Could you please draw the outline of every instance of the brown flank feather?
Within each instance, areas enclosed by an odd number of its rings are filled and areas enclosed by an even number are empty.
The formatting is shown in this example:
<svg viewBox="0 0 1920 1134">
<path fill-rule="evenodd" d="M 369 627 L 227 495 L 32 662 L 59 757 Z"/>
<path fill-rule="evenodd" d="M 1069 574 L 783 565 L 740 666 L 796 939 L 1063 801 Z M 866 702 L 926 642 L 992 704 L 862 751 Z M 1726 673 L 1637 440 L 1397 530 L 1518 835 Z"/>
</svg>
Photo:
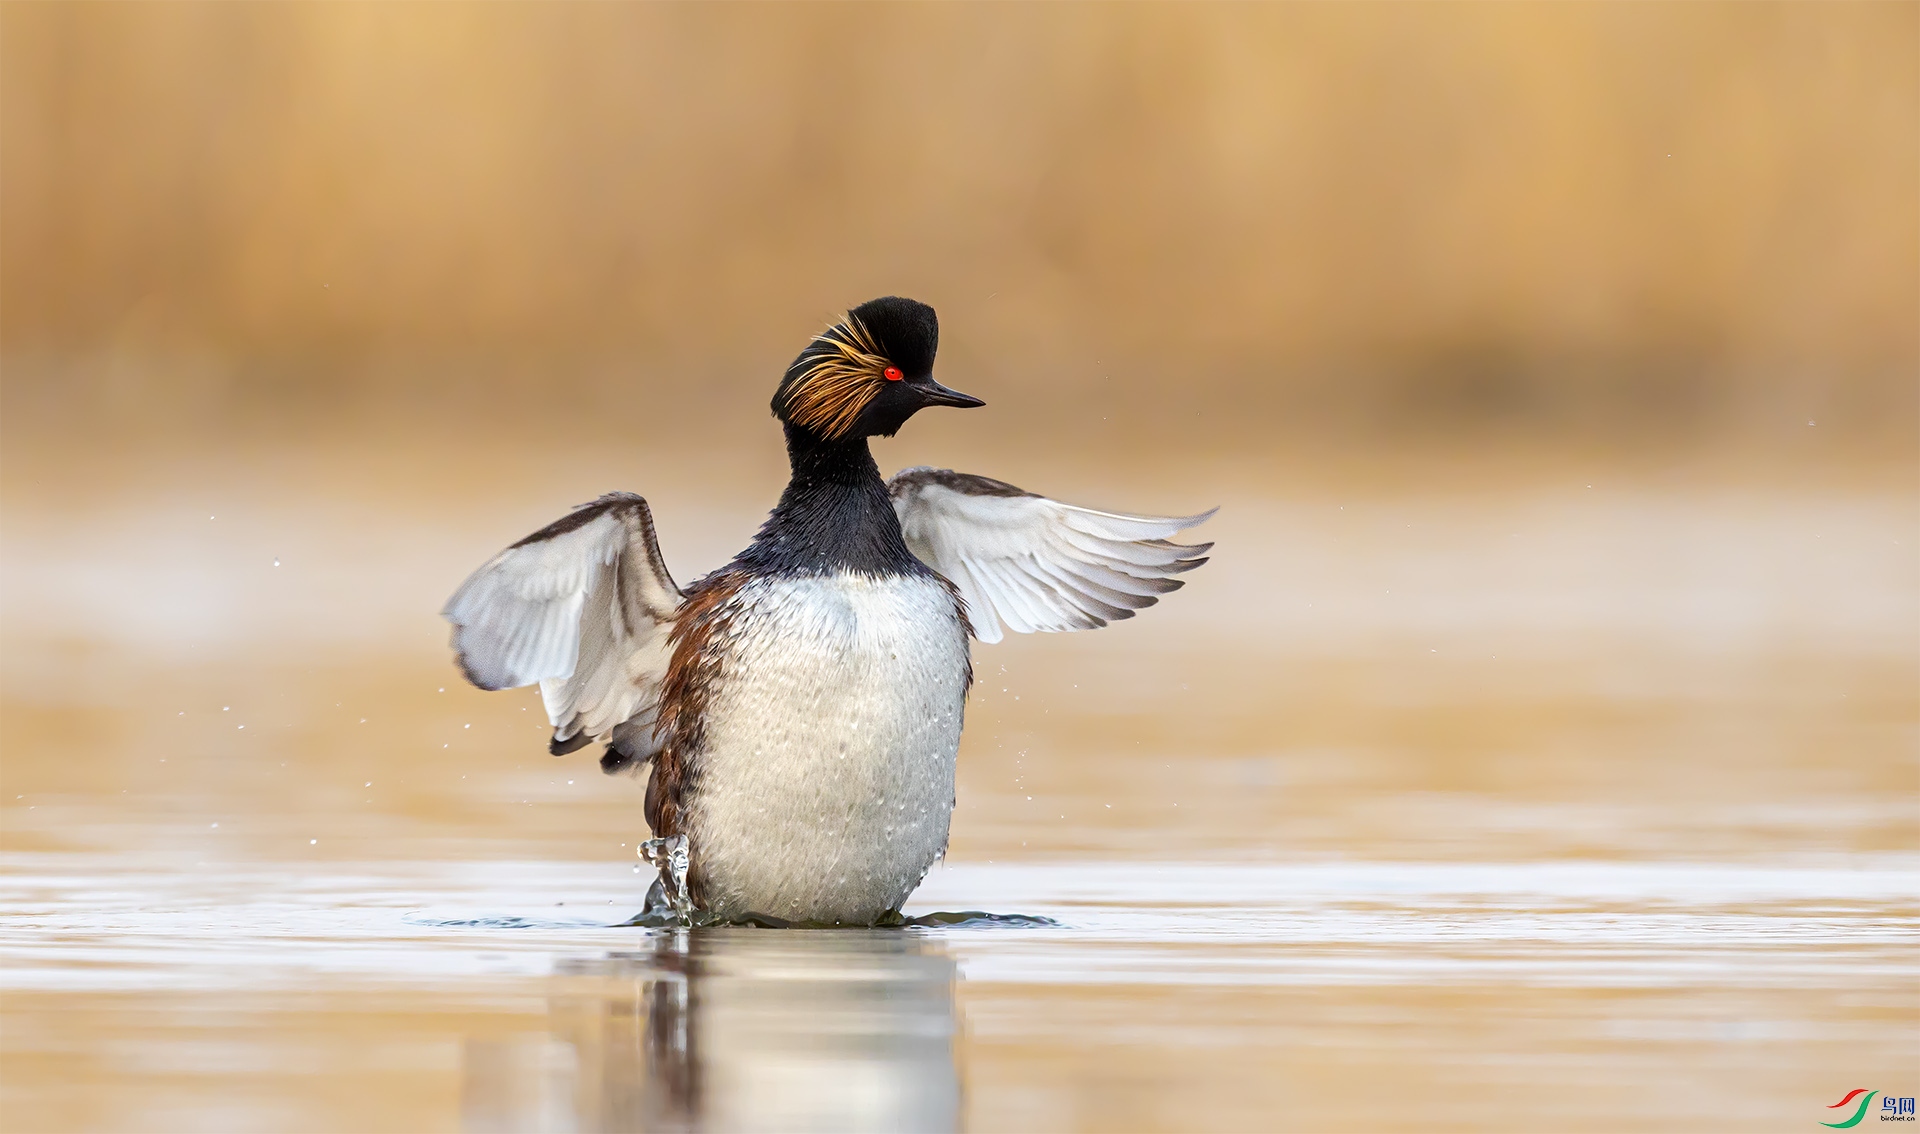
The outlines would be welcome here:
<svg viewBox="0 0 1920 1134">
<path fill-rule="evenodd" d="M 739 570 L 722 570 L 692 585 L 669 634 L 672 652 L 661 689 L 655 732 L 663 743 L 654 759 L 643 808 L 647 823 L 656 837 L 686 834 L 684 804 L 693 778 L 691 764 L 705 744 L 705 713 L 720 667 L 729 624 L 735 612 L 730 602 L 749 579 Z M 699 857 L 695 847 L 688 886 L 697 905 L 701 899 Z"/>
<path fill-rule="evenodd" d="M 839 323 L 813 338 L 815 343 L 827 347 L 796 380 L 788 399 L 790 420 L 829 439 L 839 439 L 846 432 L 885 382 L 884 372 L 890 364 L 871 334 L 858 319 L 846 314 Z"/>
</svg>

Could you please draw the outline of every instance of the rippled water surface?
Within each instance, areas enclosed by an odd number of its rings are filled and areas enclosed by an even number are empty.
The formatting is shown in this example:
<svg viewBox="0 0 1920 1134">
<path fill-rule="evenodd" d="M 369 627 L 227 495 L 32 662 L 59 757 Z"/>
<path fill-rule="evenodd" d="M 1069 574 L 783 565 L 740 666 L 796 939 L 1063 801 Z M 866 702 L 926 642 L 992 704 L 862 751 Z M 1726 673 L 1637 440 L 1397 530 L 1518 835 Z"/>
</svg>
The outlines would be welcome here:
<svg viewBox="0 0 1920 1134">
<path fill-rule="evenodd" d="M 0 851 L 0 1127 L 25 1130 L 1218 1129 L 1815 1129 L 1849 1089 L 1920 1094 L 1920 514 L 1908 489 L 1872 480 L 1759 489 L 1548 472 L 1416 489 L 1245 488 L 1281 482 L 1202 468 L 1192 483 L 1034 483 L 1092 503 L 1179 510 L 1220 503 L 1217 558 L 1162 607 L 1100 634 L 1041 637 L 978 650 L 950 855 L 907 908 L 1020 916 L 872 931 L 625 928 L 650 879 L 634 870 L 642 783 L 545 754 L 536 696 L 473 692 L 451 670 L 434 610 L 470 566 L 567 505 L 619 484 L 651 486 L 668 560 L 686 581 L 744 541 L 777 485 L 610 455 L 549 454 L 481 485 L 454 459 L 426 470 L 293 452 L 242 463 L 177 464 L 99 483 L 10 476 L 4 537 L 4 849 Z"/>
</svg>

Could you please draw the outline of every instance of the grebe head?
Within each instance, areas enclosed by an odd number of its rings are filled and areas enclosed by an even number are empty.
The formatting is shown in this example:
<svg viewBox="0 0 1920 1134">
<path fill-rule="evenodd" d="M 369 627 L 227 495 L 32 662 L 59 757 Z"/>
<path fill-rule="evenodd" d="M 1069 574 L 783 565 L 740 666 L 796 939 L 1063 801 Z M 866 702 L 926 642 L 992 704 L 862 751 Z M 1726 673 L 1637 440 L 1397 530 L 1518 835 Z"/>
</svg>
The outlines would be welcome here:
<svg viewBox="0 0 1920 1134">
<path fill-rule="evenodd" d="M 907 298 L 884 297 L 860 305 L 812 340 L 788 368 L 771 404 L 774 416 L 827 441 L 893 435 L 916 411 L 929 406 L 978 407 L 984 401 L 943 386 L 931 375 L 938 344 L 938 319 L 932 307 Z"/>
</svg>

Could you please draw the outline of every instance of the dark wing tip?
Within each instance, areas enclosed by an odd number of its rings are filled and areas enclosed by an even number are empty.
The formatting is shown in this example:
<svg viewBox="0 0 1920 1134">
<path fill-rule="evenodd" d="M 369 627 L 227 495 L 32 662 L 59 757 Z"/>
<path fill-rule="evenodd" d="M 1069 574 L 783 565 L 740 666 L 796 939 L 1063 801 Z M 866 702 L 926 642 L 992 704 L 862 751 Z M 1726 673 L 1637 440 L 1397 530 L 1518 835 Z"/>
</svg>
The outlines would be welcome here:
<svg viewBox="0 0 1920 1134">
<path fill-rule="evenodd" d="M 593 738 L 584 732 L 562 739 L 557 730 L 549 745 L 550 754 L 557 756 L 567 755 L 591 743 Z"/>
</svg>

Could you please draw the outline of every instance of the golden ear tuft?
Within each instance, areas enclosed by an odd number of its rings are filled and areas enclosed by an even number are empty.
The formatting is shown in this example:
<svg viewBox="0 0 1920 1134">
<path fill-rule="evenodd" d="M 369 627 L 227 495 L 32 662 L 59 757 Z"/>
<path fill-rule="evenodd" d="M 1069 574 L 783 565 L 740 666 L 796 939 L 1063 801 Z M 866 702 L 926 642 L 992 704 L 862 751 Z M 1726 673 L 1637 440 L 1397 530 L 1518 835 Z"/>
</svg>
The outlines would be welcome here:
<svg viewBox="0 0 1920 1134">
<path fill-rule="evenodd" d="M 795 378 L 787 398 L 789 419 L 830 439 L 842 438 L 885 382 L 884 373 L 890 364 L 866 327 L 856 318 L 849 315 L 813 339 L 819 350 L 805 370 Z"/>
</svg>

